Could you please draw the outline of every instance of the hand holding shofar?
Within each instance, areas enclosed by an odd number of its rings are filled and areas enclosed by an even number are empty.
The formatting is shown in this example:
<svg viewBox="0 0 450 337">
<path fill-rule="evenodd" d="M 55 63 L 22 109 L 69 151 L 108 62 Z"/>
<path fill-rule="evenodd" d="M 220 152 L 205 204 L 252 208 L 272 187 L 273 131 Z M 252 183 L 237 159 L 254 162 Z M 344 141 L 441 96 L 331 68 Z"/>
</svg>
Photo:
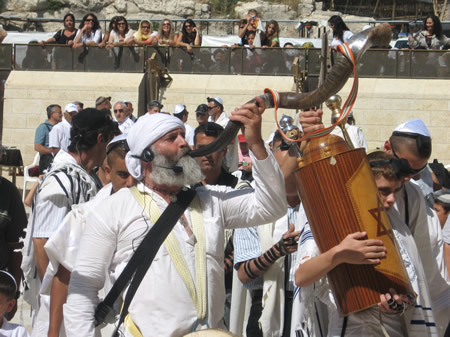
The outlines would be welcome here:
<svg viewBox="0 0 450 337">
<path fill-rule="evenodd" d="M 285 109 L 308 109 L 315 106 L 318 106 L 340 90 L 346 83 L 353 70 L 352 62 L 338 52 L 335 63 L 323 84 L 314 91 L 307 93 L 303 93 L 283 92 L 279 93 L 279 100 L 278 107 Z M 391 30 L 390 25 L 386 23 L 363 31 L 353 36 L 348 43 L 356 62 L 358 62 L 367 49 L 374 45 L 387 45 L 391 39 Z M 242 126 L 241 123 L 230 121 L 227 125 L 223 133 L 214 141 L 208 145 L 199 149 L 189 152 L 190 156 L 195 157 L 204 156 L 224 149 L 236 136 L 239 130 Z M 260 96 L 263 100 L 266 108 L 274 108 L 274 98 L 270 93 L 266 93 Z M 247 103 L 253 103 L 256 99 L 252 99 Z"/>
</svg>

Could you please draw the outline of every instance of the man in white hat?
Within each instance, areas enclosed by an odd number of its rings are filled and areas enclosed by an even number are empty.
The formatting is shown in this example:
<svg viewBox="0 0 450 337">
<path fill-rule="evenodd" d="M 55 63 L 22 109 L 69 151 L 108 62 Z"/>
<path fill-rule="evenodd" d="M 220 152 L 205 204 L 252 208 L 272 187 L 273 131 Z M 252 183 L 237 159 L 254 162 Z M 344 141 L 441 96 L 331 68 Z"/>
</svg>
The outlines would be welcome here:
<svg viewBox="0 0 450 337">
<path fill-rule="evenodd" d="M 186 106 L 181 104 L 177 104 L 174 109 L 173 115 L 178 118 L 184 123 L 185 131 L 185 138 L 189 145 L 189 146 L 193 147 L 194 145 L 194 137 L 195 129 L 187 123 L 188 116 L 189 112 L 187 111 Z"/>
<path fill-rule="evenodd" d="M 143 336 L 182 336 L 196 329 L 217 328 L 223 327 L 225 294 L 223 281 L 224 277 L 224 229 L 245 226 L 251 226 L 272 221 L 285 214 L 286 206 L 283 176 L 273 156 L 267 151 L 261 136 L 261 115 L 265 108 L 262 100 L 258 99 L 259 107 L 255 104 L 247 104 L 233 112 L 230 119 L 244 123 L 243 130 L 251 151 L 256 188 L 236 191 L 220 186 L 201 186 L 196 189 L 196 197 L 180 218 L 156 256 L 144 277 L 129 308 L 128 327 L 134 324 Z M 68 300 L 64 307 L 65 323 L 68 336 L 94 336 L 94 311 L 98 300 L 97 291 L 102 287 L 107 274 L 116 279 L 147 232 L 151 229 L 157 218 L 184 187 L 202 180 L 201 170 L 195 159 L 187 155 L 189 148 L 185 138 L 184 122 L 174 117 L 163 114 L 153 114 L 142 117 L 130 130 L 127 139 L 130 150 L 126 157 L 127 168 L 132 176 L 139 181 L 137 187 L 118 191 L 90 214 L 90 224 L 86 227 L 70 282 Z M 180 251 L 179 258 L 175 258 L 174 251 Z"/>
<path fill-rule="evenodd" d="M 229 119 L 225 111 L 224 112 L 223 100 L 219 97 L 208 97 L 207 100 L 208 101 L 209 117 L 208 121 L 216 123 L 220 125 L 225 128 L 228 123 Z M 232 143 L 228 145 L 227 153 L 225 159 L 225 164 L 227 167 L 229 172 L 233 172 L 237 170 L 239 165 L 238 142 L 237 137 Z"/>
<path fill-rule="evenodd" d="M 395 128 L 390 138 L 385 142 L 384 147 L 385 152 L 389 153 L 400 159 L 401 169 L 405 177 L 403 187 L 396 195 L 395 208 L 415 239 L 420 256 L 422 260 L 433 304 L 433 308 L 438 328 L 443 333 L 449 322 L 448 314 L 450 297 L 449 287 L 441 272 L 443 261 L 443 248 L 437 243 L 442 236 L 437 216 L 435 212 L 425 204 L 425 200 L 419 187 L 410 181 L 412 177 L 420 175 L 427 165 L 432 150 L 431 135 L 421 119 L 412 119 Z"/>
<path fill-rule="evenodd" d="M 64 113 L 64 117 L 61 123 L 56 124 L 52 129 L 49 134 L 49 146 L 52 150 L 55 156 L 61 149 L 68 153 L 68 147 L 70 144 L 70 134 L 72 126 L 72 117 L 78 113 L 78 108 L 74 103 L 70 103 L 65 106 Z"/>
</svg>

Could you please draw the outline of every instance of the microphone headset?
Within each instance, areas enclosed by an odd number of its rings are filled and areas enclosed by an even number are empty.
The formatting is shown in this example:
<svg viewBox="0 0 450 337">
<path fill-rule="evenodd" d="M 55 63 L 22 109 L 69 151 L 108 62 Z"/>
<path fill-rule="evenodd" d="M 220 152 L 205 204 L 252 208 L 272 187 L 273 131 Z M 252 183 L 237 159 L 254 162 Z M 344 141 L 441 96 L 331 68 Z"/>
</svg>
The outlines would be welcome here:
<svg viewBox="0 0 450 337">
<path fill-rule="evenodd" d="M 151 149 L 147 148 L 146 147 L 140 156 L 134 155 L 131 156 L 134 158 L 140 159 L 145 162 L 150 163 L 154 160 L 154 155 Z M 183 172 L 183 168 L 180 166 L 167 167 L 155 164 L 151 164 L 154 165 L 154 166 L 170 170 L 172 170 L 174 173 L 179 174 Z"/>
</svg>

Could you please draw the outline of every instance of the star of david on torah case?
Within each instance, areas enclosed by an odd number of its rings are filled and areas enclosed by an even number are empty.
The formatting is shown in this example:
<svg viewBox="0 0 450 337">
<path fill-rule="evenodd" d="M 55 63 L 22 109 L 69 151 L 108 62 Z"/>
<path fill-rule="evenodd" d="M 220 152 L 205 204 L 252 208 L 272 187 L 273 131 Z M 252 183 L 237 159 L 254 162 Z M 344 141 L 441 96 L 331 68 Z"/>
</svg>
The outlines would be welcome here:
<svg viewBox="0 0 450 337">
<path fill-rule="evenodd" d="M 387 250 L 386 256 L 379 265 L 363 265 L 341 264 L 327 274 L 337 305 L 342 315 L 347 315 L 375 305 L 380 302 L 380 294 L 388 293 L 391 287 L 401 294 L 414 294 L 413 290 L 399 252 L 390 223 L 381 201 L 364 149 L 350 149 L 346 142 L 339 137 L 332 135 L 311 140 L 303 153 L 303 157 L 298 159 L 299 169 L 296 174 L 301 198 L 316 242 L 321 253 L 327 251 L 341 242 L 348 234 L 365 231 L 369 239 L 382 240 Z"/>
</svg>

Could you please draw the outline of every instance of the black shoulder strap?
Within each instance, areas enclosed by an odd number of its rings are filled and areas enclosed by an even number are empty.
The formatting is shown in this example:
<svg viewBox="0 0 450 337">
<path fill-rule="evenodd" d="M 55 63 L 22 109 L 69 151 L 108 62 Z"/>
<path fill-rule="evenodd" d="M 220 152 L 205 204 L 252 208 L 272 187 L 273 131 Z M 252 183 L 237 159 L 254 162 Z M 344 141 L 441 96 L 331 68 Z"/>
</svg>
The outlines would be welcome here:
<svg viewBox="0 0 450 337">
<path fill-rule="evenodd" d="M 120 325 L 128 312 L 128 308 L 135 293 L 158 251 L 178 220 L 195 196 L 195 190 L 187 189 L 186 191 L 182 190 L 177 195 L 177 201 L 170 203 L 157 221 L 147 234 L 131 258 L 107 295 L 103 302 L 99 303 L 95 313 L 95 326 L 103 323 L 107 315 L 112 309 L 115 302 L 131 280 L 131 284 L 128 290 L 122 310 L 121 317 L 117 329 Z"/>
</svg>

